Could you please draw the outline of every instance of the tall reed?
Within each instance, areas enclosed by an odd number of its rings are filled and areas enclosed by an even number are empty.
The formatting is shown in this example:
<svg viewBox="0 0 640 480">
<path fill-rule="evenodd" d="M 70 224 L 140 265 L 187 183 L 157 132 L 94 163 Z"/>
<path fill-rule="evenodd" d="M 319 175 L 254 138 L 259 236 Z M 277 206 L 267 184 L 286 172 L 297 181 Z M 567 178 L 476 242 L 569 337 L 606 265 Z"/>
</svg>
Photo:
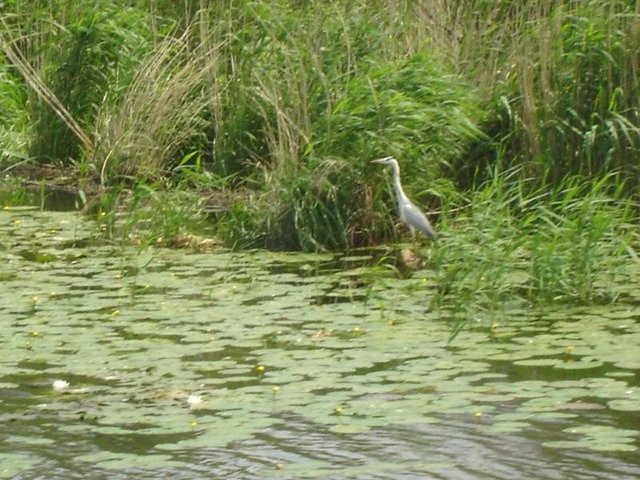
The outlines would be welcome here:
<svg viewBox="0 0 640 480">
<path fill-rule="evenodd" d="M 633 257 L 637 258 L 633 225 L 634 213 L 632 202 L 623 195 L 623 186 L 611 187 L 610 179 L 605 177 L 587 183 L 579 176 L 568 176 L 552 190 L 531 187 L 539 183 L 537 179 L 526 180 L 522 171 L 514 168 L 504 175 L 495 171 L 486 173 L 490 180 L 472 195 L 470 205 L 454 218 L 445 218 L 446 228 L 456 232 L 434 250 L 433 262 L 438 272 L 439 291 L 435 302 L 443 308 L 452 309 L 464 321 L 485 310 L 495 311 L 507 304 L 519 303 L 523 305 L 562 302 L 577 304 L 606 303 L 616 300 L 617 292 L 611 287 L 616 270 L 625 266 Z"/>
<path fill-rule="evenodd" d="M 634 193 L 640 184 L 640 173 L 637 159 L 640 154 L 640 87 L 638 83 L 640 31 L 640 3 L 620 0 L 589 0 L 582 2 L 544 1 L 522 2 L 486 2 L 474 1 L 474 8 L 466 8 L 466 2 L 454 2 L 448 10 L 440 8 L 447 21 L 433 24 L 434 29 L 453 29 L 458 40 L 455 62 L 457 68 L 479 88 L 486 92 L 487 106 L 493 111 L 484 127 L 499 148 L 508 153 L 506 165 L 524 165 L 524 175 L 538 175 L 542 182 L 557 183 L 571 173 L 593 178 L 609 172 L 617 172 L 613 181 L 626 183 L 629 192 Z M 460 171 L 469 177 L 476 173 L 467 167 L 474 157 L 482 164 L 492 151 L 486 144 L 479 156 L 460 157 Z"/>
<path fill-rule="evenodd" d="M 121 178 L 156 179 L 168 175 L 170 168 L 177 165 L 186 154 L 199 146 L 199 139 L 205 137 L 208 126 L 203 112 L 209 107 L 210 101 L 206 94 L 206 88 L 215 71 L 218 60 L 215 54 L 215 47 L 209 45 L 190 47 L 190 29 L 177 36 L 171 34 L 153 47 L 132 72 L 132 79 L 116 101 L 103 104 L 96 119 L 96 149 L 93 161 L 100 173 L 100 180 L 103 185 L 113 181 L 114 175 Z"/>
<path fill-rule="evenodd" d="M 21 85 L 19 77 L 11 71 L 8 65 L 0 59 L 0 109 L 3 113 L 0 117 L 0 168 L 7 168 L 18 162 L 22 162 L 27 158 L 26 153 L 29 142 L 29 133 L 31 128 L 28 116 L 26 112 L 27 95 Z"/>
</svg>

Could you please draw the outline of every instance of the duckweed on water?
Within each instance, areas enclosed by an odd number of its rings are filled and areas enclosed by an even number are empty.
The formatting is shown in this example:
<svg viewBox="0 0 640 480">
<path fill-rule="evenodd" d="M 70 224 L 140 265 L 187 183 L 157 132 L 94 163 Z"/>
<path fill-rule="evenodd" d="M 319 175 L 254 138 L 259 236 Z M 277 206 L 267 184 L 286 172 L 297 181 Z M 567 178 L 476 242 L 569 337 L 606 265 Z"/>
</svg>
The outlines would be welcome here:
<svg viewBox="0 0 640 480">
<path fill-rule="evenodd" d="M 409 278 L 355 281 L 371 260 L 368 255 L 346 258 L 329 255 L 212 252 L 204 254 L 163 249 L 137 250 L 108 246 L 78 246 L 89 233 L 74 215 L 23 211 L 0 213 L 0 228 L 13 245 L 3 248 L 4 295 L 0 299 L 0 312 L 5 333 L 0 341 L 4 354 L 0 366 L 0 416 L 5 427 L 2 436 L 13 445 L 11 453 L 0 453 L 4 471 L 38 471 L 54 460 L 42 445 L 74 444 L 74 458 L 66 467 L 78 472 L 112 471 L 126 476 L 128 470 L 198 473 L 204 454 L 230 466 L 243 450 L 270 460 L 255 469 L 268 479 L 272 462 L 285 463 L 283 470 L 293 475 L 308 463 L 299 456 L 313 455 L 313 441 L 286 449 L 277 436 L 337 435 L 327 452 L 331 461 L 317 464 L 316 477 L 327 476 L 338 466 L 358 472 L 385 470 L 399 479 L 408 471 L 423 473 L 465 461 L 454 451 L 442 462 L 396 462 L 370 453 L 355 463 L 338 452 L 362 450 L 362 445 L 406 428 L 432 424 L 432 431 L 404 446 L 408 456 L 436 448 L 428 441 L 455 425 L 476 444 L 488 446 L 498 434 L 547 446 L 556 453 L 573 449 L 613 453 L 624 468 L 635 468 L 625 453 L 637 451 L 640 392 L 636 380 L 640 366 L 635 350 L 640 341 L 640 313 L 634 305 L 505 311 L 499 326 L 472 325 L 449 344 L 450 322 L 445 313 L 431 309 L 433 271 L 417 271 Z M 14 252 L 35 246 L 58 259 L 40 264 Z M 52 382 L 68 382 L 69 387 L 56 394 Z M 490 462 L 499 462 L 502 454 L 489 454 Z M 533 465 L 547 461 L 542 452 Z M 572 463 L 575 472 L 589 467 Z M 534 433 L 543 430 L 544 442 Z"/>
</svg>

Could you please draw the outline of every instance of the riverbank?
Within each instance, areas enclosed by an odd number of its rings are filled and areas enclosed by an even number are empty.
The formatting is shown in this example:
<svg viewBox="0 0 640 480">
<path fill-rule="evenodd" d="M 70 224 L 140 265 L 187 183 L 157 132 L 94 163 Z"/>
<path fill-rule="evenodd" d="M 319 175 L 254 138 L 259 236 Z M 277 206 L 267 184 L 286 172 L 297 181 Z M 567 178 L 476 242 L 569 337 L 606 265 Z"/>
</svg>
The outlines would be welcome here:
<svg viewBox="0 0 640 480">
<path fill-rule="evenodd" d="M 62 203 L 97 221 L 102 238 L 129 244 L 305 251 L 343 251 L 408 241 L 407 231 L 398 220 L 388 172 L 369 163 L 374 158 L 393 154 L 400 162 L 404 188 L 443 234 L 441 241 L 424 249 L 440 276 L 440 300 L 462 310 L 491 307 L 515 296 L 530 302 L 604 303 L 617 297 L 598 286 L 624 262 L 637 262 L 640 172 L 640 94 L 637 79 L 640 11 L 622 0 L 592 0 L 578 4 L 548 6 L 548 2 L 435 4 L 428 12 L 418 3 L 357 1 L 290 5 L 286 2 L 236 2 L 226 6 L 216 3 L 195 9 L 152 1 L 105 3 L 77 0 L 45 9 L 9 1 L 1 17 L 0 98 L 0 168 L 4 173 L 1 203 L 8 205 L 30 202 L 43 208 Z"/>
</svg>

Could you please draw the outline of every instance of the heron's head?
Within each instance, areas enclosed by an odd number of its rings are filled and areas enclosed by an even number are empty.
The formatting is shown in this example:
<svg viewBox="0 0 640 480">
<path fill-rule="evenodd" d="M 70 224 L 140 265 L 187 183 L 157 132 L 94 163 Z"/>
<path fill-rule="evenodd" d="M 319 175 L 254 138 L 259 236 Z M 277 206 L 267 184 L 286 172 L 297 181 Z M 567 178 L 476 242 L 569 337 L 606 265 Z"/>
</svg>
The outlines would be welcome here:
<svg viewBox="0 0 640 480">
<path fill-rule="evenodd" d="M 397 161 L 394 157 L 390 156 L 386 156 L 388 157 L 379 158 L 381 159 L 372 160 L 372 163 L 375 163 L 389 165 L 392 169 L 393 172 L 397 175 L 399 175 L 399 166 Z"/>
</svg>

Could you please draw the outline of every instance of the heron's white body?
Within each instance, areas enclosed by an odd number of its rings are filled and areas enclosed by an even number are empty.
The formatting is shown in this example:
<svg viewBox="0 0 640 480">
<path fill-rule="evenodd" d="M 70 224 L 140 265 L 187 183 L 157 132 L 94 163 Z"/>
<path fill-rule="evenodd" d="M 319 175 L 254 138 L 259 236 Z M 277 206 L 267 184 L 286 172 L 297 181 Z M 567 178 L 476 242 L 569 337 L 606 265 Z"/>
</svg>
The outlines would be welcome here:
<svg viewBox="0 0 640 480">
<path fill-rule="evenodd" d="M 418 230 L 428 237 L 435 240 L 437 236 L 436 232 L 427 218 L 424 214 L 405 194 L 400 181 L 400 170 L 399 165 L 396 159 L 392 157 L 386 157 L 372 162 L 377 163 L 382 163 L 391 166 L 393 173 L 393 186 L 396 194 L 399 214 L 401 218 L 409 227 L 413 234 L 415 230 Z"/>
</svg>

